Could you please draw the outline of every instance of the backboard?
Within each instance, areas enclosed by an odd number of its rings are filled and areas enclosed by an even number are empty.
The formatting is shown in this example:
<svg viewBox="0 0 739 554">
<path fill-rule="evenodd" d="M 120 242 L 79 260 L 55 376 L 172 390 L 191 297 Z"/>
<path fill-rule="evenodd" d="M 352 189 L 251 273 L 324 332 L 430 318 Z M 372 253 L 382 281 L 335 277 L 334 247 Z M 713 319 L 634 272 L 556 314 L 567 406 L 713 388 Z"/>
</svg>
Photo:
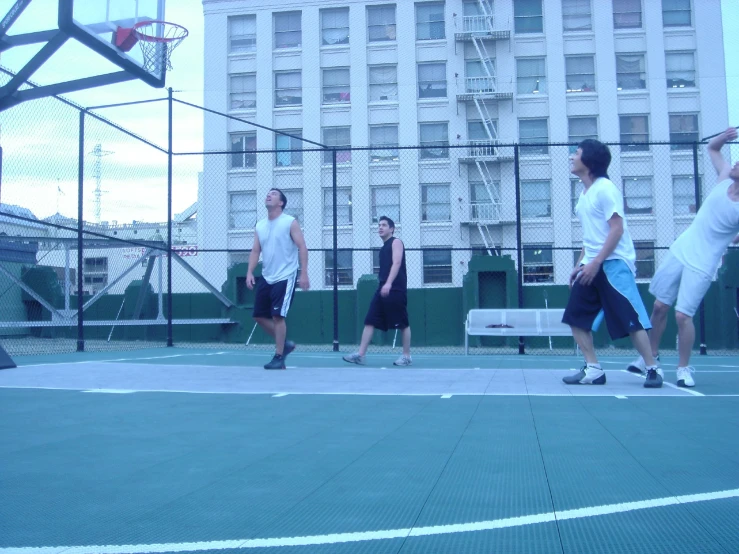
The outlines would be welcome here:
<svg viewBox="0 0 739 554">
<path fill-rule="evenodd" d="M 165 83 L 166 64 L 157 64 L 157 68 L 150 71 L 143 68 L 143 56 L 138 44 L 126 52 L 116 46 L 115 41 L 116 30 L 120 27 L 131 28 L 138 22 L 155 20 L 160 21 L 165 19 L 165 0 L 59 0 L 59 12 L 58 19 L 59 29 L 65 32 L 117 65 L 153 87 L 164 87 Z"/>
</svg>

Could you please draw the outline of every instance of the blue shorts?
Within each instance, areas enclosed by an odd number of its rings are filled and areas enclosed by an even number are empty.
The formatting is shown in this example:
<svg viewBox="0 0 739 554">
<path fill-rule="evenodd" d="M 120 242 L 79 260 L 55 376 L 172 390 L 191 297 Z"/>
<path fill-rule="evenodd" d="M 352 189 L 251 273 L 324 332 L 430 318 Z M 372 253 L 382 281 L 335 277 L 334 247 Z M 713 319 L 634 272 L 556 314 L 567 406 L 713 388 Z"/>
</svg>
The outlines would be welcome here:
<svg viewBox="0 0 739 554">
<path fill-rule="evenodd" d="M 651 329 L 650 321 L 636 285 L 635 277 L 624 260 L 617 259 L 605 261 L 592 283 L 586 286 L 577 281 L 573 284 L 569 300 L 563 316 L 562 322 L 571 326 L 588 330 L 593 329 L 594 323 L 602 309 L 610 336 L 613 340 L 623 338 L 636 331 Z"/>
</svg>

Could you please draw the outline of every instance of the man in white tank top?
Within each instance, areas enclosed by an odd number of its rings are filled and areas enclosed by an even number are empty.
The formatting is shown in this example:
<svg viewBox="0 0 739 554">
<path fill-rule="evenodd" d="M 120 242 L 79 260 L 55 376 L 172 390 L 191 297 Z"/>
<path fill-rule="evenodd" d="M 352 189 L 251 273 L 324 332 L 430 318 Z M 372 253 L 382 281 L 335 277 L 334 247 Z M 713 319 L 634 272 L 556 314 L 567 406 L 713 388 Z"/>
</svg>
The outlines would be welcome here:
<svg viewBox="0 0 739 554">
<path fill-rule="evenodd" d="M 709 142 L 708 151 L 712 162 L 718 174 L 718 183 L 703 202 L 691 225 L 676 239 L 651 281 L 649 292 L 656 298 L 651 316 L 650 341 L 653 355 L 657 357 L 659 344 L 665 329 L 669 307 L 675 304 L 675 313 L 678 326 L 678 341 L 679 359 L 677 371 L 677 386 L 690 387 L 696 385 L 692 375 L 695 369 L 688 365 L 695 340 L 693 318 L 715 275 L 723 254 L 730 243 L 738 244 L 739 238 L 739 161 L 732 166 L 722 157 L 721 150 L 724 144 L 737 138 L 737 129 L 730 128 Z M 642 373 L 645 363 L 641 357 L 628 366 L 629 371 Z"/>
<path fill-rule="evenodd" d="M 304 290 L 309 290 L 308 267 L 308 254 L 303 235 L 298 221 L 293 217 L 283 213 L 288 200 L 280 189 L 271 189 L 268 193 L 265 202 L 269 216 L 257 222 L 255 230 L 254 243 L 249 258 L 246 280 L 247 288 L 253 289 L 256 281 L 253 273 L 262 254 L 262 275 L 255 294 L 253 317 L 263 330 L 275 339 L 275 354 L 272 360 L 263 367 L 267 369 L 285 369 L 285 358 L 295 347 L 294 342 L 285 339 L 287 332 L 285 319 L 292 301 L 296 283 Z M 297 273 L 301 267 L 299 280 Z"/>
</svg>

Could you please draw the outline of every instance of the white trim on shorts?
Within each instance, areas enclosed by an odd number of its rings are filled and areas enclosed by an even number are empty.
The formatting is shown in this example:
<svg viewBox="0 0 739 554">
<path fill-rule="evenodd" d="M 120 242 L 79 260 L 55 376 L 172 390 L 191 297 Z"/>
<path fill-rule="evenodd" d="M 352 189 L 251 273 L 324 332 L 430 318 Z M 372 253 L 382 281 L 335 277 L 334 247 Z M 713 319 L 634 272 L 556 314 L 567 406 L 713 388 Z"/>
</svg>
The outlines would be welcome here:
<svg viewBox="0 0 739 554">
<path fill-rule="evenodd" d="M 297 279 L 298 271 L 296 270 L 291 276 L 287 278 L 286 288 L 280 312 L 281 317 L 286 317 L 292 300 L 293 295 L 295 291 L 295 287 Z"/>
</svg>

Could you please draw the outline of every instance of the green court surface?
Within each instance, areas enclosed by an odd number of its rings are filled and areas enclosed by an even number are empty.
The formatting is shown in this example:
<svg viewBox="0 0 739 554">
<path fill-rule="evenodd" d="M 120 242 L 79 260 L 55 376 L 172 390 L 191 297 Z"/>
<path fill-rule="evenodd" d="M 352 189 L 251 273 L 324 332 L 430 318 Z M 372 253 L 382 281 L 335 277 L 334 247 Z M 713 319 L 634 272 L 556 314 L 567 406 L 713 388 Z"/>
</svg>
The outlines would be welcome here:
<svg viewBox="0 0 739 554">
<path fill-rule="evenodd" d="M 195 552 L 346 553 L 739 553 L 739 359 L 708 356 L 695 358 L 697 387 L 687 390 L 675 386 L 674 360 L 664 359 L 665 387 L 645 390 L 642 378 L 624 371 L 629 358 L 602 358 L 609 382 L 603 386 L 565 386 L 560 379 L 581 364 L 577 358 L 558 356 L 462 356 L 414 355 L 413 367 L 392 367 L 396 354 L 368 355 L 368 366 L 345 365 L 339 353 L 293 353 L 286 371 L 263 371 L 268 351 L 161 349 L 121 354 L 90 353 L 15 358 L 19 368 L 0 371 L 0 554 Z"/>
</svg>

